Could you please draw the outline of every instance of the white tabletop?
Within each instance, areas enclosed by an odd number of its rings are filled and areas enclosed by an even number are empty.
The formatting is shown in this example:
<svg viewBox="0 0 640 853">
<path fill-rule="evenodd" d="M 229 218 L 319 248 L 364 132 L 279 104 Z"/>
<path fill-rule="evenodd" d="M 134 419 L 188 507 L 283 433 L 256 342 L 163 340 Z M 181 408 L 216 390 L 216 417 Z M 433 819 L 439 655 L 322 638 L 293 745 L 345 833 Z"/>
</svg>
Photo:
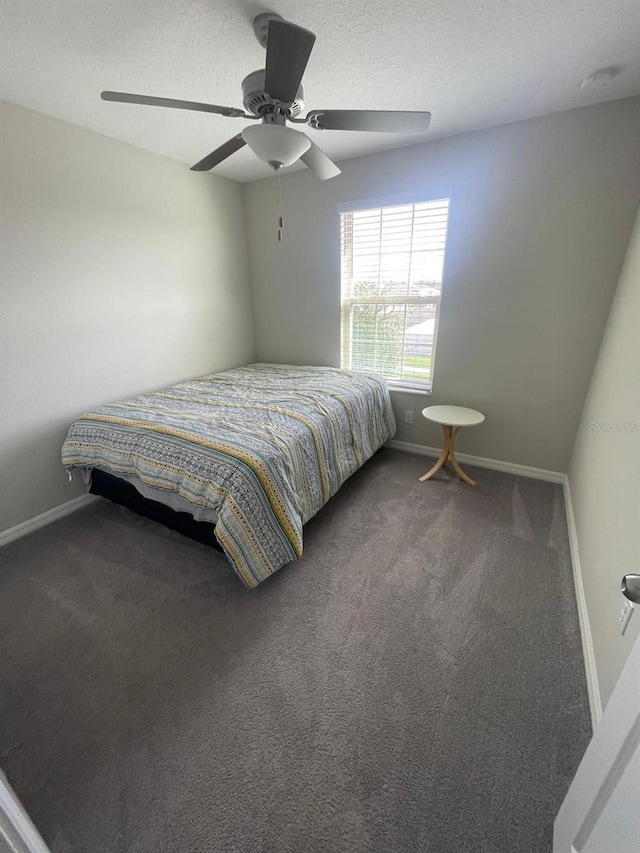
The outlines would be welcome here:
<svg viewBox="0 0 640 853">
<path fill-rule="evenodd" d="M 440 424 L 456 427 L 473 426 L 481 423 L 485 420 L 485 416 L 480 412 L 476 410 L 464 407 L 445 405 L 427 407 L 422 410 L 422 415 L 427 419 Z"/>
</svg>

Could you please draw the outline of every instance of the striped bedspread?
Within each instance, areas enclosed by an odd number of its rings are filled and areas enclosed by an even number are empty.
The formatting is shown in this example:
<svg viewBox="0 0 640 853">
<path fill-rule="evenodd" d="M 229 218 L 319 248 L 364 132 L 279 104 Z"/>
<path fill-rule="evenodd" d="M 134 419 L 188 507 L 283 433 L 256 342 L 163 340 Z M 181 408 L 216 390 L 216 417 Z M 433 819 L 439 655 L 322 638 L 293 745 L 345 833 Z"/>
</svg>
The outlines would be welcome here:
<svg viewBox="0 0 640 853">
<path fill-rule="evenodd" d="M 195 507 L 209 507 L 217 512 L 216 537 L 243 583 L 252 588 L 303 552 L 303 526 L 341 486 L 396 430 L 386 382 L 379 376 L 327 368 L 256 364 L 201 378 L 95 409 L 74 421 L 61 452 L 65 467 L 97 467 L 116 475 L 133 475 L 151 487 L 176 493 Z"/>
</svg>

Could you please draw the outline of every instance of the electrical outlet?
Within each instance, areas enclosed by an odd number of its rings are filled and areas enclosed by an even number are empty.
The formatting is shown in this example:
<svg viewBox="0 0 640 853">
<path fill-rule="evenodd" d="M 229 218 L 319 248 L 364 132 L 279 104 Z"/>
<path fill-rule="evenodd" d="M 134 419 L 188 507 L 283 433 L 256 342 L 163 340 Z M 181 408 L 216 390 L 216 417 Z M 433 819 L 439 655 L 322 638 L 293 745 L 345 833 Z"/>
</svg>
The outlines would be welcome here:
<svg viewBox="0 0 640 853">
<path fill-rule="evenodd" d="M 404 413 L 404 423 L 407 424 L 413 424 L 413 420 L 414 412 L 411 410 L 405 410 Z"/>
<path fill-rule="evenodd" d="M 625 599 L 619 615 L 620 631 L 621 635 L 624 635 L 628 626 L 630 620 L 632 616 L 634 608 L 633 602 Z"/>
</svg>

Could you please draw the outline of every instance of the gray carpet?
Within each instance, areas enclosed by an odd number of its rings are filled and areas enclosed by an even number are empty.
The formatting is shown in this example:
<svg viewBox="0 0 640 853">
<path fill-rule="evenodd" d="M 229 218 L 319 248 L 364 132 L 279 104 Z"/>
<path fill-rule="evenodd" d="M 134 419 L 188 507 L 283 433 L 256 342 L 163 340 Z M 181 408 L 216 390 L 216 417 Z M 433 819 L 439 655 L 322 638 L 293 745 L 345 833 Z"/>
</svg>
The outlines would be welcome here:
<svg viewBox="0 0 640 853">
<path fill-rule="evenodd" d="M 422 853 L 540 853 L 551 850 L 552 822 L 591 734 L 561 486 L 469 467 L 481 483 L 474 489 L 445 474 L 427 484 L 417 482 L 430 460 L 385 449 L 350 480 L 306 529 L 304 556 L 252 592 L 243 587 L 220 554 L 103 500 L 2 549 L 0 580 L 0 764 L 54 853 L 232 853 L 346 853 L 418 851 Z"/>
</svg>

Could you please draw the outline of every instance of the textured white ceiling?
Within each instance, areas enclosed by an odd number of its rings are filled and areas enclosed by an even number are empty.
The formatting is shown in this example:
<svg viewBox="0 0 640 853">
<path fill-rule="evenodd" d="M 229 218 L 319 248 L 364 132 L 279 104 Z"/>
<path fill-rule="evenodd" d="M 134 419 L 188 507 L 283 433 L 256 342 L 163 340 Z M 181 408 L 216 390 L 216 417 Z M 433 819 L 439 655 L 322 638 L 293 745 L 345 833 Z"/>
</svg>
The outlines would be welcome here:
<svg viewBox="0 0 640 853">
<path fill-rule="evenodd" d="M 335 161 L 402 145 L 640 93 L 640 0 L 315 0 L 273 0 L 273 5 L 237 0 L 2 0 L 0 46 L 1 96 L 7 100 L 191 164 L 240 131 L 247 121 L 182 111 L 102 102 L 98 92 L 107 89 L 241 106 L 241 79 L 264 64 L 265 54 L 253 35 L 251 23 L 257 12 L 272 11 L 315 32 L 318 38 L 304 77 L 306 108 L 430 109 L 432 128 L 423 138 L 381 134 L 308 131 Z M 270 175 L 270 170 L 245 148 L 216 169 L 217 173 L 243 182 Z M 621 65 L 622 71 L 604 90 L 582 91 L 579 82 L 589 72 L 608 65 Z"/>
</svg>

